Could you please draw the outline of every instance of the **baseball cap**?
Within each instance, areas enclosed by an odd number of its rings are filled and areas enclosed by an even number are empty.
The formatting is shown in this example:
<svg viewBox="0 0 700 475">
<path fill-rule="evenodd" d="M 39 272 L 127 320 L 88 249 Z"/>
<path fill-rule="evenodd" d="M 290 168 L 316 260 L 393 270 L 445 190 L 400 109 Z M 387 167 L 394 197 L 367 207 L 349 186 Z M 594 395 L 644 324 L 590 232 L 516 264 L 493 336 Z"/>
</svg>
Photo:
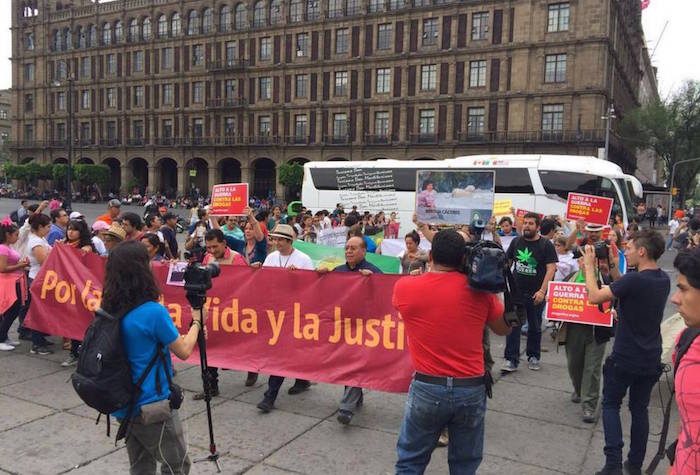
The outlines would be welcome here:
<svg viewBox="0 0 700 475">
<path fill-rule="evenodd" d="M 284 224 L 277 224 L 272 231 L 269 233 L 270 237 L 276 237 L 290 240 L 294 241 L 296 234 L 292 226 Z"/>
<path fill-rule="evenodd" d="M 121 207 L 121 202 L 117 199 L 113 199 L 108 202 L 108 207 Z"/>
<path fill-rule="evenodd" d="M 585 231 L 592 232 L 602 232 L 605 226 L 598 224 L 587 223 L 585 227 Z"/>
<path fill-rule="evenodd" d="M 92 230 L 97 232 L 100 231 L 108 230 L 111 226 L 104 221 L 100 220 L 97 220 L 92 226 Z"/>
<path fill-rule="evenodd" d="M 69 219 L 72 220 L 84 219 L 84 215 L 77 211 L 70 212 Z"/>
</svg>

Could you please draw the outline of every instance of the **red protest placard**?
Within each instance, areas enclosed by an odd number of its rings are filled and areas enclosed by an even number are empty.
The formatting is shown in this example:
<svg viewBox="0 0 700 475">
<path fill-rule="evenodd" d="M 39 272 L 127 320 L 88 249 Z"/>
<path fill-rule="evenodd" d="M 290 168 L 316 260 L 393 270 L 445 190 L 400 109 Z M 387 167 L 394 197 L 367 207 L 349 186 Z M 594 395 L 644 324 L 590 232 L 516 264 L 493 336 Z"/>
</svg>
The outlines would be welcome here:
<svg viewBox="0 0 700 475">
<path fill-rule="evenodd" d="M 521 225 L 523 219 L 525 215 L 531 212 L 531 211 L 526 210 L 522 209 L 516 209 L 515 213 L 515 217 Z M 541 221 L 544 217 L 544 215 L 540 213 L 536 213 L 539 215 Z"/>
<path fill-rule="evenodd" d="M 249 195 L 248 194 L 248 183 L 238 183 L 236 184 L 226 184 L 214 185 L 212 192 L 212 197 L 210 209 L 210 215 L 215 216 L 236 215 L 241 216 L 245 215 L 243 210 L 248 204 Z"/>
<path fill-rule="evenodd" d="M 609 303 L 603 307 L 604 312 L 601 312 L 598 305 L 589 304 L 586 286 L 585 284 L 564 282 L 549 282 L 548 289 L 547 312 L 546 317 L 550 320 L 609 327 L 612 327 L 612 318 L 611 307 Z"/>
<path fill-rule="evenodd" d="M 567 212 L 566 219 L 574 221 L 582 219 L 587 223 L 593 224 L 608 225 L 614 199 L 577 193 L 568 193 L 567 206 Z"/>
</svg>

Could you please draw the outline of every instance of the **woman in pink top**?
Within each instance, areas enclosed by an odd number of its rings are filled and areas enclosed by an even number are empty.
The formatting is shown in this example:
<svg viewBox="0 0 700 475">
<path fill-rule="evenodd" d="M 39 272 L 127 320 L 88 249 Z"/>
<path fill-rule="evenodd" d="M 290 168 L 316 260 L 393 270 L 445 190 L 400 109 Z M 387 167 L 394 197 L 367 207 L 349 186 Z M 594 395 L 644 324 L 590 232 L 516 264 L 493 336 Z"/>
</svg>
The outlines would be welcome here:
<svg viewBox="0 0 700 475">
<path fill-rule="evenodd" d="M 676 400 L 680 416 L 678 439 L 675 455 L 675 461 L 669 473 L 673 475 L 687 475 L 700 473 L 700 336 L 698 336 L 682 358 L 675 375 L 675 384 Z M 677 290 L 673 295 L 671 301 L 678 306 L 678 310 L 688 327 L 685 331 L 700 328 L 700 247 L 692 250 L 684 250 L 674 259 L 674 266 L 678 271 Z M 674 353 L 674 365 L 676 357 Z"/>
<path fill-rule="evenodd" d="M 19 235 L 18 227 L 7 218 L 0 223 L 0 273 L 6 274 L 22 272 L 29 264 L 28 259 L 20 259 L 20 254 L 9 246 L 17 242 Z M 21 310 L 22 305 L 19 285 L 17 288 L 17 299 L 11 307 L 5 311 L 0 322 L 0 351 L 9 351 L 14 349 L 20 342 L 8 339 L 8 331 Z"/>
</svg>

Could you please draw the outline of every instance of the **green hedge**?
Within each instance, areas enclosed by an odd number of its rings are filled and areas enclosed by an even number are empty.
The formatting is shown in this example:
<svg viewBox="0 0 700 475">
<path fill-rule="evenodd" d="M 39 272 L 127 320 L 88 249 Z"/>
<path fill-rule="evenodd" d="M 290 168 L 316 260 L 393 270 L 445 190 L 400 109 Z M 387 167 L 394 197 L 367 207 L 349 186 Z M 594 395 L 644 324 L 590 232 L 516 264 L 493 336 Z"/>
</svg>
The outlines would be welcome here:
<svg viewBox="0 0 700 475">
<path fill-rule="evenodd" d="M 35 184 L 39 180 L 53 180 L 60 183 L 65 182 L 68 167 L 66 164 L 44 165 L 32 162 L 28 164 L 20 165 L 8 163 L 3 168 L 8 179 L 13 180 L 19 180 L 28 183 Z M 76 164 L 72 166 L 71 179 L 83 185 L 89 185 L 96 183 L 101 186 L 109 184 L 111 176 L 111 171 L 109 167 L 104 165 L 80 164 Z"/>
</svg>

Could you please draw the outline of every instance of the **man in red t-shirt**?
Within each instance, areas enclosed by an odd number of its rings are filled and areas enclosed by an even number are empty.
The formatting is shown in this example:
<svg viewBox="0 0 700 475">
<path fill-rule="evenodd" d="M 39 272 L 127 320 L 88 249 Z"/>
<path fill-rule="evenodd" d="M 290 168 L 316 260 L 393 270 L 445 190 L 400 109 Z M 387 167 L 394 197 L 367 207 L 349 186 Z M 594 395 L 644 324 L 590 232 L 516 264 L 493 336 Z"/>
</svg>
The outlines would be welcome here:
<svg viewBox="0 0 700 475">
<path fill-rule="evenodd" d="M 486 397 L 482 337 L 485 324 L 498 335 L 507 335 L 511 330 L 502 317 L 504 308 L 497 295 L 471 290 L 465 275 L 459 272 L 464 258 L 464 239 L 456 230 L 443 230 L 434 236 L 430 256 L 430 272 L 417 277 L 406 277 L 395 284 L 392 304 L 400 312 L 408 337 L 410 354 L 416 370 L 410 389 L 397 447 L 396 474 L 423 473 L 443 427 L 448 427 L 449 435 L 448 459 L 451 473 L 475 473 L 482 459 Z"/>
</svg>

